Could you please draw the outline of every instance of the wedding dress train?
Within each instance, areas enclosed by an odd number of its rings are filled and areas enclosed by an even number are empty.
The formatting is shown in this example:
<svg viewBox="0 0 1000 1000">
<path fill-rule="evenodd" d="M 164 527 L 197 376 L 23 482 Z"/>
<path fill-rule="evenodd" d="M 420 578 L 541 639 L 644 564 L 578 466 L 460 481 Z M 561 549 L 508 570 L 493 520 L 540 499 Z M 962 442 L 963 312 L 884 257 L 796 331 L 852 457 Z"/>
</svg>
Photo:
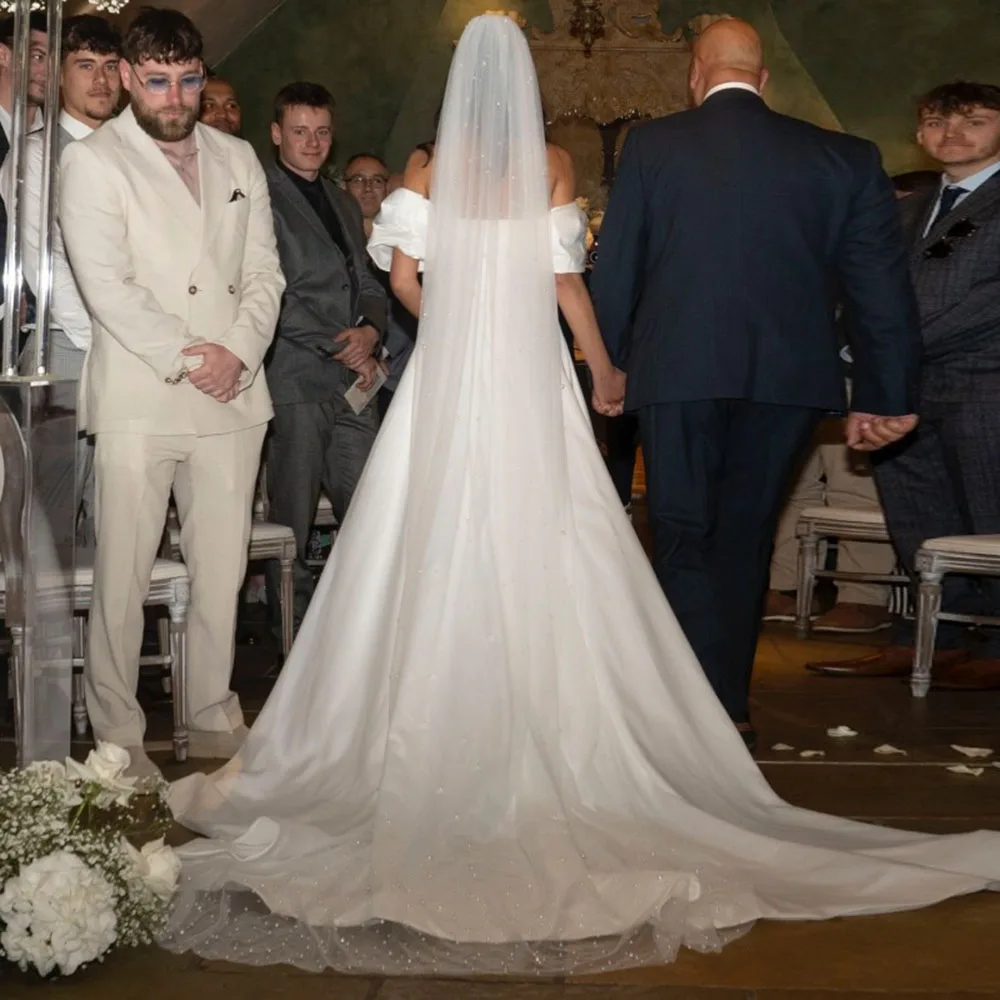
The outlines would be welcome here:
<svg viewBox="0 0 1000 1000">
<path fill-rule="evenodd" d="M 384 265 L 394 246 L 427 263 L 419 339 L 287 663 L 239 755 L 214 775 L 192 775 L 173 786 L 171 803 L 181 823 L 207 836 L 184 847 L 182 888 L 162 943 L 169 947 L 242 963 L 286 962 L 358 972 L 578 972 L 671 959 L 682 945 L 708 950 L 747 930 L 756 918 L 811 919 L 913 908 L 992 886 L 1000 879 L 1000 833 L 931 836 L 858 823 L 791 807 L 770 789 L 717 701 L 667 604 L 605 470 L 557 320 L 552 269 L 582 271 L 584 222 L 573 205 L 548 211 L 542 124 L 530 56 L 522 36 L 508 19 L 489 15 L 472 21 L 455 55 L 435 157 L 433 200 L 402 190 L 386 201 L 372 245 Z"/>
</svg>

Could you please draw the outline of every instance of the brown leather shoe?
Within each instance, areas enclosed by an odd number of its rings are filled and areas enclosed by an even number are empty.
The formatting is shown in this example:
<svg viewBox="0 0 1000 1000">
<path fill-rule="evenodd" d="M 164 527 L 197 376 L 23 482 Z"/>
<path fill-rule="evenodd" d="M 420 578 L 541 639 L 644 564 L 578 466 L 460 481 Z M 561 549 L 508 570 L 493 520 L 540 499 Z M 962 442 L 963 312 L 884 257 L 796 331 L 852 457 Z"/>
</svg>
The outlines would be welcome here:
<svg viewBox="0 0 1000 1000">
<path fill-rule="evenodd" d="M 816 620 L 813 624 L 814 631 L 848 634 L 870 634 L 890 627 L 891 620 L 885 608 L 873 605 L 849 602 L 844 602 L 836 605 Z"/>
<path fill-rule="evenodd" d="M 906 676 L 911 673 L 915 651 L 909 647 L 888 647 L 877 653 L 855 659 L 814 662 L 807 663 L 805 668 L 812 672 L 826 676 L 861 677 L 881 677 Z M 948 668 L 964 663 L 971 659 L 971 655 L 965 650 L 941 650 L 934 653 L 933 670 Z"/>
<path fill-rule="evenodd" d="M 1000 690 L 1000 659 L 971 659 L 959 664 L 951 666 L 938 677 L 932 673 L 931 686 L 932 690 L 973 691 Z"/>
</svg>

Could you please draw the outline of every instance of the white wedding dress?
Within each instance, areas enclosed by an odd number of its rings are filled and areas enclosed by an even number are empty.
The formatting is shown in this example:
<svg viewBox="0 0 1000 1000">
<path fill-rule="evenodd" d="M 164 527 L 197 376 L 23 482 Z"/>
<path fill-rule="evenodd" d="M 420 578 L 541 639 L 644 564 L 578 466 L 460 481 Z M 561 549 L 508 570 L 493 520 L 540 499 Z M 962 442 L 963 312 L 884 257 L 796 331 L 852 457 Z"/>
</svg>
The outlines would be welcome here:
<svg viewBox="0 0 1000 1000">
<path fill-rule="evenodd" d="M 239 755 L 214 775 L 192 775 L 173 786 L 171 802 L 181 823 L 207 836 L 183 848 L 183 885 L 163 940 L 166 947 L 244 963 L 284 962 L 356 972 L 579 972 L 672 959 L 681 945 L 714 950 L 761 918 L 814 919 L 921 907 L 952 896 L 998 886 L 1000 833 L 932 836 L 867 825 L 790 807 L 771 791 L 712 692 L 665 599 L 605 471 L 557 320 L 552 270 L 582 270 L 584 222 L 573 205 L 548 211 L 542 126 L 530 56 L 520 31 L 506 18 L 486 15 L 471 22 L 455 56 L 437 147 L 432 201 L 404 189 L 386 200 L 371 249 L 384 267 L 394 246 L 427 264 L 419 342 L 382 428 L 291 655 Z"/>
</svg>

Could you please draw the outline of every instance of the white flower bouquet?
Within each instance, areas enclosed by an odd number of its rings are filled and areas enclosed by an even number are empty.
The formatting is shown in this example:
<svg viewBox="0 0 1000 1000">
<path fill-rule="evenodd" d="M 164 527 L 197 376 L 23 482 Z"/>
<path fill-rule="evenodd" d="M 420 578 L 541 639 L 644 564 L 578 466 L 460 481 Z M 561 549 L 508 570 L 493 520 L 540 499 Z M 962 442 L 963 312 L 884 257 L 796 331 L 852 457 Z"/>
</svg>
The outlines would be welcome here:
<svg viewBox="0 0 1000 1000">
<path fill-rule="evenodd" d="M 0 774 L 0 956 L 39 976 L 70 975 L 92 961 L 101 961 L 111 948 L 148 944 L 162 925 L 179 876 L 180 859 L 161 839 L 172 821 L 163 781 L 137 789 L 136 779 L 124 777 L 130 761 L 128 752 L 112 744 L 100 742 L 84 763 L 46 761 Z"/>
</svg>

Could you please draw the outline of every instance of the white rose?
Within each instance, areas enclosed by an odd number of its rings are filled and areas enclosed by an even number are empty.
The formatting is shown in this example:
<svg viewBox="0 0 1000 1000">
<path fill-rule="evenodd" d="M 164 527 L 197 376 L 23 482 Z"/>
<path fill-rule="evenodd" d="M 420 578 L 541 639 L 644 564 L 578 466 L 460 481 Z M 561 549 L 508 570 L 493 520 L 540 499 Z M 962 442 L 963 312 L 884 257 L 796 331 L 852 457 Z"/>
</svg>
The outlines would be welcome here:
<svg viewBox="0 0 1000 1000">
<path fill-rule="evenodd" d="M 131 759 L 128 751 L 112 743 L 104 741 L 97 741 L 96 749 L 91 751 L 86 759 L 86 763 L 98 776 L 102 782 L 112 782 L 122 777 L 130 765 Z"/>
<path fill-rule="evenodd" d="M 144 845 L 140 853 L 131 844 L 123 840 L 123 845 L 134 865 L 136 872 L 151 892 L 164 902 L 169 901 L 175 892 L 181 869 L 181 861 L 173 849 L 165 845 L 163 837 Z"/>
<path fill-rule="evenodd" d="M 96 804 L 101 808 L 116 802 L 122 805 L 127 805 L 135 789 L 137 779 L 122 777 L 131 763 L 129 752 L 114 744 L 98 740 L 97 748 L 89 753 L 85 762 L 81 764 L 67 757 L 65 765 L 68 776 L 73 780 L 99 784 L 104 791 L 97 797 Z"/>
<path fill-rule="evenodd" d="M 159 898 L 165 901 L 169 900 L 175 892 L 181 869 L 181 860 L 173 849 L 165 845 L 163 839 L 143 845 L 142 852 L 146 862 L 148 874 L 146 880 L 148 886 Z"/>
</svg>

